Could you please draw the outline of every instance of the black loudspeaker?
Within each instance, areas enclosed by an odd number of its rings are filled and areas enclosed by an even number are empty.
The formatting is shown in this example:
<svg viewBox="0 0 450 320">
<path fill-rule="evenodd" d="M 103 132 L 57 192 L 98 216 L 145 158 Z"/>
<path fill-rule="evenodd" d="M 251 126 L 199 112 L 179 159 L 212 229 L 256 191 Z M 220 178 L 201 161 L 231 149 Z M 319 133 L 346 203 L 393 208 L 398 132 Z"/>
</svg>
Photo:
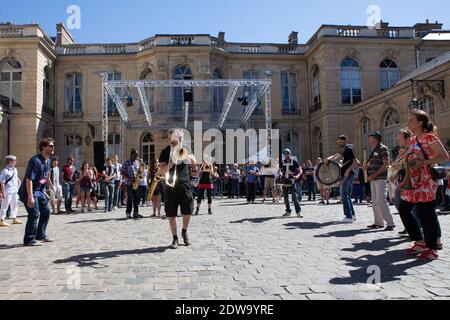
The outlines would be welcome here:
<svg viewBox="0 0 450 320">
<path fill-rule="evenodd" d="M 191 89 L 184 91 L 184 102 L 191 102 L 192 104 L 193 100 L 193 94 L 192 89 Z"/>
<path fill-rule="evenodd" d="M 102 172 L 106 161 L 105 156 L 105 143 L 102 141 L 98 141 L 100 142 L 94 142 L 94 165 L 100 173 L 101 172 Z"/>
</svg>

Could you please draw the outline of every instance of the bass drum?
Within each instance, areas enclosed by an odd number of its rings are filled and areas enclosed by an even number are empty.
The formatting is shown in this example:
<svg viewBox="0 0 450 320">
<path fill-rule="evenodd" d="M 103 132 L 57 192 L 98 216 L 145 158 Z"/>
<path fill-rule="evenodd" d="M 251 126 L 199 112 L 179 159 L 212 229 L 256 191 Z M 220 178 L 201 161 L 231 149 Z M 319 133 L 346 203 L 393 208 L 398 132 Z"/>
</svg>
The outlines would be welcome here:
<svg viewBox="0 0 450 320">
<path fill-rule="evenodd" d="M 333 186 L 338 185 L 341 181 L 343 177 L 342 174 L 342 168 L 340 164 L 338 162 L 334 161 L 330 161 L 329 166 L 325 165 L 325 163 L 321 163 L 318 167 L 316 173 L 316 177 L 319 182 L 324 185 L 329 186 Z"/>
</svg>

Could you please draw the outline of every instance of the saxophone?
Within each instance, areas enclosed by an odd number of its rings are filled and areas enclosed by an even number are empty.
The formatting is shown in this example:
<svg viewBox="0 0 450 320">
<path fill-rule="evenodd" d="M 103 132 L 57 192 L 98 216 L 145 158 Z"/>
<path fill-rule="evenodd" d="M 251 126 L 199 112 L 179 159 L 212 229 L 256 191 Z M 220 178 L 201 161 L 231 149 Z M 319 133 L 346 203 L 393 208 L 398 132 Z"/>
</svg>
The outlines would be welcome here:
<svg viewBox="0 0 450 320">
<path fill-rule="evenodd" d="M 147 197 L 147 201 L 151 201 L 155 192 L 155 191 L 162 179 L 162 178 L 160 175 L 160 169 L 158 166 L 157 172 L 156 170 L 155 176 L 152 181 L 150 187 Z"/>
<path fill-rule="evenodd" d="M 133 188 L 132 186 L 133 191 L 139 190 L 138 189 L 139 185 L 141 181 L 142 181 L 144 177 L 141 172 L 140 169 L 137 173 L 137 174 L 133 183 Z"/>
<path fill-rule="evenodd" d="M 363 167 L 362 165 L 364 176 L 364 182 L 367 183 L 368 179 L 368 166 L 367 151 L 368 150 L 364 149 L 363 160 Z"/>
</svg>

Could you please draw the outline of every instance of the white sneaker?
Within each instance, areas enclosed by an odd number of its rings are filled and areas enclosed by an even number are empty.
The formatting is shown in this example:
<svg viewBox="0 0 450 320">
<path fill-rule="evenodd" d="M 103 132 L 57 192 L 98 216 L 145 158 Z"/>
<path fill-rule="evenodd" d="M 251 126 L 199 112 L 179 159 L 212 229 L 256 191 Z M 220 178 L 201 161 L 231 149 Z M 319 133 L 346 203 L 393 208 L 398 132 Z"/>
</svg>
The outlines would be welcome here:
<svg viewBox="0 0 450 320">
<path fill-rule="evenodd" d="M 116 206 L 113 207 L 114 210 L 118 210 L 118 207 Z"/>
<path fill-rule="evenodd" d="M 357 219 L 356 216 L 353 216 L 352 219 L 354 221 L 358 220 Z"/>
</svg>

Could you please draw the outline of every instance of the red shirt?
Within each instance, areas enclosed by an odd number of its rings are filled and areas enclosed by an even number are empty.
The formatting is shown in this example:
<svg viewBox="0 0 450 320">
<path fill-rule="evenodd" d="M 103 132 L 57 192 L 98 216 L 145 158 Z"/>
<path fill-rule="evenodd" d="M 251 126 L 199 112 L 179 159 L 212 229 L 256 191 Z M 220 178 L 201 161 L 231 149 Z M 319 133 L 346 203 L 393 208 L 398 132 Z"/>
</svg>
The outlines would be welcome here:
<svg viewBox="0 0 450 320">
<path fill-rule="evenodd" d="M 427 202 L 435 201 L 438 187 L 438 182 L 432 179 L 429 166 L 425 165 L 416 170 L 410 167 L 409 170 L 409 176 L 414 190 L 402 190 L 401 196 L 402 200 L 412 203 Z M 426 133 L 418 140 L 430 160 L 436 157 L 436 153 L 430 147 L 439 140 L 434 134 Z M 409 152 L 408 160 L 416 159 L 425 160 L 423 152 L 417 142 L 418 137 L 413 137 L 408 147 L 407 153 Z"/>
</svg>

